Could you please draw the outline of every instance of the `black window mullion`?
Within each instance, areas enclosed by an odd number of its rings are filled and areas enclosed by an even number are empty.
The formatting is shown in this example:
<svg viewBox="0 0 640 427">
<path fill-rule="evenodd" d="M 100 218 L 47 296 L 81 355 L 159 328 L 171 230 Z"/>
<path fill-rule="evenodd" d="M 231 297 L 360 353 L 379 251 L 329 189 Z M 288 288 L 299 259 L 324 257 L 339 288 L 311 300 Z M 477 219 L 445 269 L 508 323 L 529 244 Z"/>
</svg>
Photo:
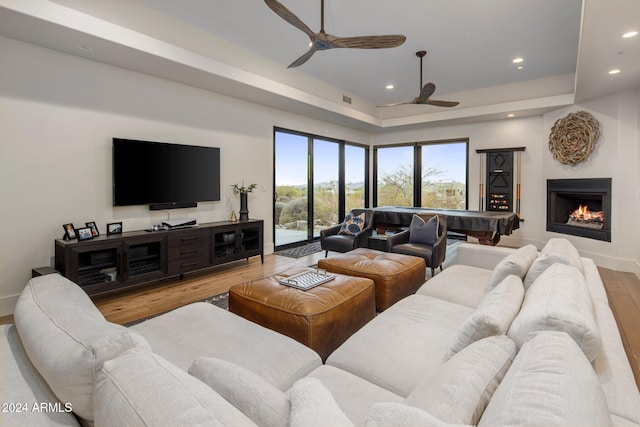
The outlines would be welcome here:
<svg viewBox="0 0 640 427">
<path fill-rule="evenodd" d="M 414 171 L 413 194 L 413 203 L 416 208 L 422 206 L 422 193 L 421 189 L 422 181 L 422 169 L 421 146 L 417 144 L 414 147 Z"/>
<path fill-rule="evenodd" d="M 313 167 L 313 136 L 309 135 L 308 138 L 308 155 L 307 159 L 308 187 L 307 192 L 308 196 L 307 201 L 308 214 L 307 227 L 307 238 L 309 241 L 313 239 L 313 232 L 314 212 L 313 208 L 314 204 L 314 182 L 313 178 L 314 174 Z"/>
<path fill-rule="evenodd" d="M 369 178 L 370 168 L 370 149 L 365 147 L 365 155 L 364 162 L 365 162 L 364 169 L 364 199 L 365 197 L 364 204 L 365 209 L 370 207 L 370 182 Z"/>
<path fill-rule="evenodd" d="M 341 223 L 344 219 L 345 215 L 346 203 L 346 180 L 345 173 L 346 175 L 345 154 L 345 143 L 340 141 L 339 146 L 339 164 L 338 187 L 338 222 Z"/>
<path fill-rule="evenodd" d="M 374 147 L 373 152 L 373 174 L 372 178 L 373 184 L 373 207 L 378 207 L 378 149 Z"/>
</svg>

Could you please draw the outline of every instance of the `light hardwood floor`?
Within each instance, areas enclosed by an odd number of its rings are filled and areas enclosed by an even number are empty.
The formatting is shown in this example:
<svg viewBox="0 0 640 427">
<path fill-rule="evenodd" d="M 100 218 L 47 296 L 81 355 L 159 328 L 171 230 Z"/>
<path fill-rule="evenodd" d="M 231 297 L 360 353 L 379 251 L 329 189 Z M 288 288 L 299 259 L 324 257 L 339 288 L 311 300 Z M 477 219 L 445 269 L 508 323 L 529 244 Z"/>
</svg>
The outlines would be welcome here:
<svg viewBox="0 0 640 427">
<path fill-rule="evenodd" d="M 324 255 L 324 251 L 296 259 L 271 254 L 265 256 L 263 265 L 258 256 L 246 261 L 239 261 L 209 270 L 205 273 L 187 275 L 182 281 L 175 279 L 169 280 L 135 290 L 95 299 L 95 303 L 106 319 L 114 323 L 123 324 L 157 314 L 228 291 L 231 286 L 271 275 L 295 267 L 315 265 Z M 608 296 L 610 304 L 618 323 L 622 338 L 636 381 L 640 389 L 640 331 L 638 327 L 640 320 L 640 281 L 634 274 L 599 268 Z M 444 268 L 453 263 L 456 256 L 457 243 L 448 245 L 447 256 Z M 0 317 L 0 324 L 13 322 L 12 316 Z"/>
</svg>

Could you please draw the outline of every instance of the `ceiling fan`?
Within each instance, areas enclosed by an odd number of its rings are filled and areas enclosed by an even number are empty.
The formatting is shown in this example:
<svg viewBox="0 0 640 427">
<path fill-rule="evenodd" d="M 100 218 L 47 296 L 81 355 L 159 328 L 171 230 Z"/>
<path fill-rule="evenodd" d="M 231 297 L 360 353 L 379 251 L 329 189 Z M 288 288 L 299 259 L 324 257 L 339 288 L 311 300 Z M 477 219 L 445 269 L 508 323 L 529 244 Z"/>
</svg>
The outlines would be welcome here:
<svg viewBox="0 0 640 427">
<path fill-rule="evenodd" d="M 324 26 L 324 0 L 321 0 L 321 25 L 320 32 L 314 33 L 307 25 L 284 6 L 276 0 L 265 0 L 266 5 L 283 19 L 308 35 L 311 41 L 310 48 L 307 52 L 288 66 L 288 68 L 297 67 L 307 62 L 316 51 L 337 48 L 348 48 L 375 49 L 396 47 L 404 43 L 407 38 L 403 35 L 358 36 L 356 37 L 337 37 L 325 33 Z"/>
<path fill-rule="evenodd" d="M 434 100 L 429 97 L 435 92 L 436 86 L 431 82 L 422 86 L 423 68 L 423 59 L 427 52 L 425 51 L 419 51 L 415 53 L 420 59 L 420 92 L 419 96 L 409 101 L 379 106 L 377 107 L 386 107 L 409 104 L 425 104 L 443 107 L 452 107 L 456 106 L 460 103 L 458 102 Z"/>
</svg>

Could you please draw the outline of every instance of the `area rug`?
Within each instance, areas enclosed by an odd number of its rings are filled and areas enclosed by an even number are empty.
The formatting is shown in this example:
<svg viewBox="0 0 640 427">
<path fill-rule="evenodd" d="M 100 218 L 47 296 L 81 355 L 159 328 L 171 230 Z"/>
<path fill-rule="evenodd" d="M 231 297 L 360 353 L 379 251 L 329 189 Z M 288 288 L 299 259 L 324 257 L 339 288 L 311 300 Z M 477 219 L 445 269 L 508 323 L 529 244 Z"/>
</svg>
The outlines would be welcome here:
<svg viewBox="0 0 640 427">
<path fill-rule="evenodd" d="M 198 302 L 202 302 L 209 303 L 226 310 L 228 309 L 228 301 L 229 293 L 225 292 L 220 294 L 210 297 Z M 157 317 L 168 312 L 160 313 L 140 319 L 130 322 L 124 324 L 125 327 L 129 327 L 143 322 L 150 319 Z"/>
<path fill-rule="evenodd" d="M 275 254 L 278 255 L 293 258 L 298 258 L 315 253 L 322 251 L 320 242 L 318 241 L 298 247 L 276 251 Z"/>
</svg>

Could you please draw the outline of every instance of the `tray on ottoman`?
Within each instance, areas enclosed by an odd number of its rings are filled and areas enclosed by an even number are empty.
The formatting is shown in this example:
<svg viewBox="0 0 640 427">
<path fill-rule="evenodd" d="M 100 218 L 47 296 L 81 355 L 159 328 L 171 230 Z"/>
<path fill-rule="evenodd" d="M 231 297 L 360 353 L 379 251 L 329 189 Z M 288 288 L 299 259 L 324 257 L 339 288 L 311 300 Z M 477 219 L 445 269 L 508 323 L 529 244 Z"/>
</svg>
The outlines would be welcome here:
<svg viewBox="0 0 640 427">
<path fill-rule="evenodd" d="M 422 258 L 399 254 L 385 252 L 364 248 L 359 248 L 334 257 L 321 259 L 318 262 L 318 267 L 328 272 L 368 278 L 375 282 L 375 293 L 376 307 L 378 311 L 383 311 L 401 299 L 416 292 L 421 285 L 426 282 L 426 263 Z"/>
<path fill-rule="evenodd" d="M 336 274 L 335 278 L 325 283 L 307 290 L 302 290 L 280 284 L 280 280 L 308 271 L 315 271 L 307 268 L 297 268 L 287 272 L 241 284 L 232 286 L 229 291 L 229 310 L 249 320 L 288 336 L 316 351 L 324 361 L 331 353 L 355 332 L 375 317 L 375 296 L 373 280 Z"/>
</svg>

